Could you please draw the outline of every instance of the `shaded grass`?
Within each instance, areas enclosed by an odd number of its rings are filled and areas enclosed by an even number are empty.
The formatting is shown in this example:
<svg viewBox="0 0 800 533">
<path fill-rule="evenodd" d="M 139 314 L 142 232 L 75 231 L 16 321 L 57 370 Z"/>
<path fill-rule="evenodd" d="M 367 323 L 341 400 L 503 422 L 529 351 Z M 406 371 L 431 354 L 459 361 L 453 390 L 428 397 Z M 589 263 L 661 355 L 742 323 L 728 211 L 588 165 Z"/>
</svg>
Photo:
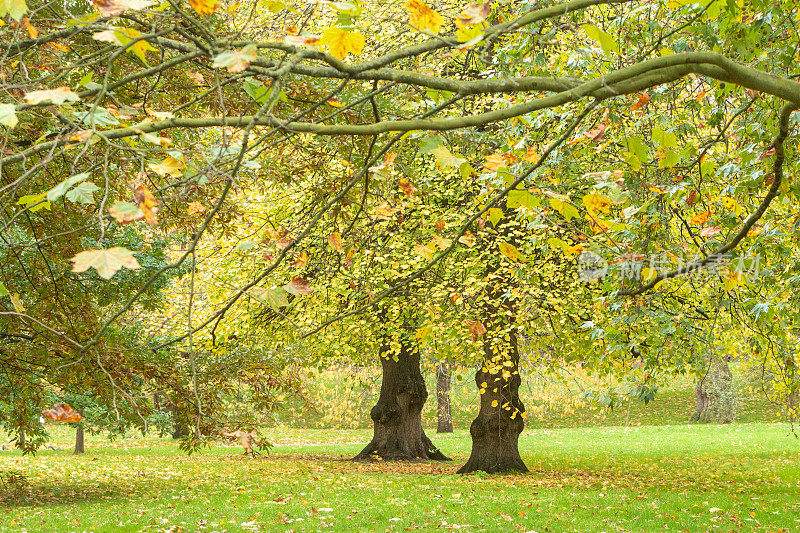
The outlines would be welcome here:
<svg viewBox="0 0 800 533">
<path fill-rule="evenodd" d="M 353 463 L 341 459 L 356 454 L 369 438 L 369 431 L 275 428 L 268 431 L 276 445 L 271 455 L 253 459 L 242 457 L 237 448 L 214 446 L 188 458 L 180 453 L 170 439 L 131 438 L 112 443 L 89 436 L 86 456 L 72 456 L 68 449 L 73 433 L 59 427 L 54 442 L 61 448 L 28 457 L 6 452 L 0 456 L 0 468 L 17 468 L 26 473 L 32 485 L 26 501 L 7 502 L 0 509 L 0 531 L 314 531 L 325 529 L 344 531 L 463 529 L 470 531 L 775 531 L 800 530 L 800 446 L 785 424 L 756 423 L 724 426 L 611 427 L 525 430 L 520 440 L 522 455 L 532 474 L 511 476 L 457 475 L 452 474 L 468 456 L 470 443 L 467 432 L 434 436 L 435 443 L 456 460 L 451 463 Z"/>
</svg>

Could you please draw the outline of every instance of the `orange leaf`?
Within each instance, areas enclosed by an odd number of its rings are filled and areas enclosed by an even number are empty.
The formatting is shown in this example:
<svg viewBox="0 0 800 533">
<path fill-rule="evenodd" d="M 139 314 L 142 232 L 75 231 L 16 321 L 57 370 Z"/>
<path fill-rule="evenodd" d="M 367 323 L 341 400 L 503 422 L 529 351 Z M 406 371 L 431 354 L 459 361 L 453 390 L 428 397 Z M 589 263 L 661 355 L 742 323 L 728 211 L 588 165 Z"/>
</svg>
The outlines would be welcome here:
<svg viewBox="0 0 800 533">
<path fill-rule="evenodd" d="M 651 97 L 649 93 L 643 92 L 644 93 L 639 93 L 637 102 L 633 104 L 630 108 L 631 111 L 635 111 L 641 109 L 645 106 L 651 101 Z"/>
<path fill-rule="evenodd" d="M 480 320 L 468 319 L 464 321 L 464 322 L 472 336 L 472 340 L 475 341 L 487 332 L 487 330 Z"/>
<path fill-rule="evenodd" d="M 80 414 L 73 410 L 72 407 L 67 404 L 55 404 L 52 409 L 44 409 L 41 413 L 44 418 L 56 421 L 69 422 L 80 422 L 83 418 Z"/>
<path fill-rule="evenodd" d="M 154 227 L 157 223 L 156 214 L 158 211 L 158 202 L 148 188 L 145 185 L 141 184 L 136 187 L 134 193 L 135 199 L 144 216 L 145 221 L 150 225 Z"/>
</svg>

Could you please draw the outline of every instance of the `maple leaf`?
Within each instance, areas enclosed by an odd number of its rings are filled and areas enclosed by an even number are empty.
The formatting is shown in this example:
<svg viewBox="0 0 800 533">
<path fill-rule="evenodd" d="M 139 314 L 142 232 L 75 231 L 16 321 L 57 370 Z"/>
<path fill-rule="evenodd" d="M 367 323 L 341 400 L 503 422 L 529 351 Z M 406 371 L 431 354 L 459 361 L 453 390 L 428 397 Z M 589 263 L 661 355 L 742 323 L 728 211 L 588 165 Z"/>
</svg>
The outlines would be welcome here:
<svg viewBox="0 0 800 533">
<path fill-rule="evenodd" d="M 410 25 L 415 28 L 421 31 L 428 30 L 436 35 L 440 31 L 441 27 L 444 23 L 443 17 L 433 10 L 423 2 L 419 0 L 408 0 L 405 4 L 405 8 L 409 12 L 410 18 Z"/>
<path fill-rule="evenodd" d="M 134 195 L 139 208 L 142 212 L 145 220 L 149 225 L 154 226 L 157 224 L 156 214 L 158 211 L 158 202 L 150 190 L 145 185 L 141 184 L 135 188 Z"/>
<path fill-rule="evenodd" d="M 344 248 L 341 239 L 341 233 L 335 232 L 328 236 L 327 241 L 330 246 L 340 253 L 344 251 Z"/>
<path fill-rule="evenodd" d="M 435 156 L 438 169 L 444 169 L 449 167 L 453 167 L 457 168 L 467 161 L 466 159 L 458 157 L 450 152 L 450 151 L 445 145 L 441 145 L 429 151 L 429 153 Z"/>
<path fill-rule="evenodd" d="M 481 321 L 473 319 L 468 319 L 464 321 L 464 322 L 472 336 L 472 340 L 475 341 L 487 332 L 486 328 Z"/>
<path fill-rule="evenodd" d="M 66 193 L 66 199 L 67 199 L 75 203 L 90 204 L 94 204 L 93 193 L 101 189 L 92 182 L 85 182 L 79 184 Z"/>
<path fill-rule="evenodd" d="M 369 171 L 379 174 L 386 174 L 388 169 L 390 169 L 394 166 L 394 162 L 397 154 L 393 152 L 386 153 L 382 162 L 378 165 L 369 168 Z"/>
<path fill-rule="evenodd" d="M 401 178 L 398 182 L 399 187 L 406 196 L 410 197 L 414 195 L 417 190 L 415 186 L 406 178 Z"/>
<path fill-rule="evenodd" d="M 473 3 L 466 7 L 458 16 L 458 20 L 465 25 L 472 25 L 481 23 L 487 18 L 490 12 L 490 2 L 483 2 L 481 3 Z"/>
<path fill-rule="evenodd" d="M 219 0 L 189 0 L 190 5 L 197 13 L 202 15 L 214 13 L 220 6 Z"/>
<path fill-rule="evenodd" d="M 235 73 L 244 71 L 249 65 L 253 61 L 257 59 L 257 48 L 255 44 L 250 44 L 241 49 L 237 50 L 226 51 L 214 56 L 212 66 L 215 68 L 226 68 L 228 72 Z"/>
<path fill-rule="evenodd" d="M 120 224 L 128 224 L 140 220 L 144 218 L 144 214 L 138 205 L 130 202 L 122 201 L 118 201 L 108 208 L 109 214 Z"/>
<path fill-rule="evenodd" d="M 79 96 L 67 87 L 62 86 L 54 89 L 50 89 L 28 92 L 23 99 L 29 104 L 33 104 L 50 103 L 56 105 L 61 105 L 67 102 L 74 102 L 79 100 Z"/>
<path fill-rule="evenodd" d="M 55 404 L 52 409 L 46 409 L 41 411 L 41 416 L 50 420 L 66 422 L 79 422 L 84 418 L 69 405 L 61 403 L 63 404 Z"/>
<path fill-rule="evenodd" d="M 124 267 L 130 269 L 137 269 L 141 266 L 130 250 L 122 247 L 114 247 L 109 249 L 92 249 L 81 252 L 75 255 L 71 260 L 73 264 L 72 272 L 84 272 L 90 268 L 94 268 L 102 279 L 109 279 L 118 271 Z"/>
<path fill-rule="evenodd" d="M 10 296 L 12 305 L 17 313 L 25 313 L 26 309 L 19 294 L 17 293 Z"/>
<path fill-rule="evenodd" d="M 320 39 L 316 44 L 324 46 L 327 46 L 332 56 L 342 60 L 350 53 L 354 55 L 359 55 L 363 50 L 365 43 L 365 39 L 362 34 L 348 31 L 337 27 L 331 27 L 324 31 Z"/>
</svg>

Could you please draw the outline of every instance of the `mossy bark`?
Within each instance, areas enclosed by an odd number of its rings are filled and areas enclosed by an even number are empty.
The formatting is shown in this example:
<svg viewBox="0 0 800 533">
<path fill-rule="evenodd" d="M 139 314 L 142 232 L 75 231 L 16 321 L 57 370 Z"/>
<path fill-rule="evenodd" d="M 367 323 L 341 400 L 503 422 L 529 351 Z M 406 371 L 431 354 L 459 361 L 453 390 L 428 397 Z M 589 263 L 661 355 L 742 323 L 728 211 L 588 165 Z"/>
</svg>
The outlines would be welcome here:
<svg viewBox="0 0 800 533">
<path fill-rule="evenodd" d="M 733 381 L 733 377 L 727 359 L 723 357 L 716 357 L 711 359 L 709 368 L 706 374 L 696 383 L 695 390 L 696 406 L 690 421 L 705 423 L 711 422 L 730 423 L 736 420 L 737 397 Z"/>
</svg>

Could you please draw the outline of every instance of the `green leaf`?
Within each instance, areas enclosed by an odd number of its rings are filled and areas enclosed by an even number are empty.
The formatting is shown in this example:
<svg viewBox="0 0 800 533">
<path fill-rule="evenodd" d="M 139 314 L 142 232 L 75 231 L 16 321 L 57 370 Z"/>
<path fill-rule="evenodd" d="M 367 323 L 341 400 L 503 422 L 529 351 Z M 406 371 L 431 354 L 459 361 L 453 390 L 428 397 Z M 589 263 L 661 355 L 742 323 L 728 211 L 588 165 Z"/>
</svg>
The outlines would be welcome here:
<svg viewBox="0 0 800 533">
<path fill-rule="evenodd" d="M 8 14 L 16 21 L 20 21 L 25 13 L 29 10 L 25 0 L 0 0 L 0 18 Z"/>
<path fill-rule="evenodd" d="M 85 182 L 78 185 L 66 193 L 66 199 L 75 203 L 90 204 L 94 204 L 93 192 L 101 189 L 92 182 Z"/>
<path fill-rule="evenodd" d="M 16 205 L 24 205 L 31 212 L 36 212 L 44 208 L 51 211 L 51 204 L 49 201 L 41 202 L 46 198 L 46 193 L 41 193 L 41 194 L 21 196 Z"/>
<path fill-rule="evenodd" d="M 265 103 L 271 90 L 271 87 L 267 86 L 261 81 L 248 78 L 244 81 L 243 86 L 246 93 L 254 100 L 260 103 Z"/>
<path fill-rule="evenodd" d="M 85 180 L 89 177 L 90 173 L 82 173 L 75 175 L 68 178 L 51 189 L 46 193 L 46 197 L 49 202 L 53 202 L 57 200 L 67 192 L 72 186 Z"/>
<path fill-rule="evenodd" d="M 489 211 L 488 221 L 494 226 L 498 225 L 497 224 L 503 216 L 503 212 L 502 209 L 496 208 L 490 208 Z"/>
<path fill-rule="evenodd" d="M 628 152 L 634 155 L 643 163 L 649 163 L 650 158 L 647 147 L 644 143 L 642 137 L 638 136 L 631 136 L 624 139 Z"/>
<path fill-rule="evenodd" d="M 556 198 L 550 198 L 550 203 L 551 207 L 562 215 L 568 221 L 574 218 L 579 217 L 579 213 L 577 209 L 571 204 Z"/>
<path fill-rule="evenodd" d="M 281 287 L 266 288 L 258 287 L 254 287 L 250 289 L 250 294 L 258 301 L 265 304 L 274 309 L 279 309 L 289 305 L 289 293 L 285 288 Z"/>
<path fill-rule="evenodd" d="M 619 45 L 615 39 L 611 35 L 591 24 L 582 24 L 583 29 L 589 37 L 599 42 L 600 45 L 608 57 L 612 52 L 619 54 L 620 50 Z"/>
<path fill-rule="evenodd" d="M 0 282 L 0 297 L 4 297 L 9 295 L 10 294 L 9 292 L 3 283 Z"/>
<path fill-rule="evenodd" d="M 532 210 L 540 205 L 541 199 L 538 197 L 525 190 L 513 190 L 508 193 L 507 204 L 507 208 L 515 208 L 524 207 Z"/>
<path fill-rule="evenodd" d="M 12 104 L 0 104 L 0 124 L 12 129 L 18 124 L 18 119 L 15 112 L 15 106 Z"/>
<path fill-rule="evenodd" d="M 467 161 L 466 159 L 458 157 L 450 152 L 448 148 L 442 145 L 433 149 L 430 153 L 435 156 L 437 162 L 437 166 L 441 169 L 452 167 L 458 168 Z"/>
</svg>

